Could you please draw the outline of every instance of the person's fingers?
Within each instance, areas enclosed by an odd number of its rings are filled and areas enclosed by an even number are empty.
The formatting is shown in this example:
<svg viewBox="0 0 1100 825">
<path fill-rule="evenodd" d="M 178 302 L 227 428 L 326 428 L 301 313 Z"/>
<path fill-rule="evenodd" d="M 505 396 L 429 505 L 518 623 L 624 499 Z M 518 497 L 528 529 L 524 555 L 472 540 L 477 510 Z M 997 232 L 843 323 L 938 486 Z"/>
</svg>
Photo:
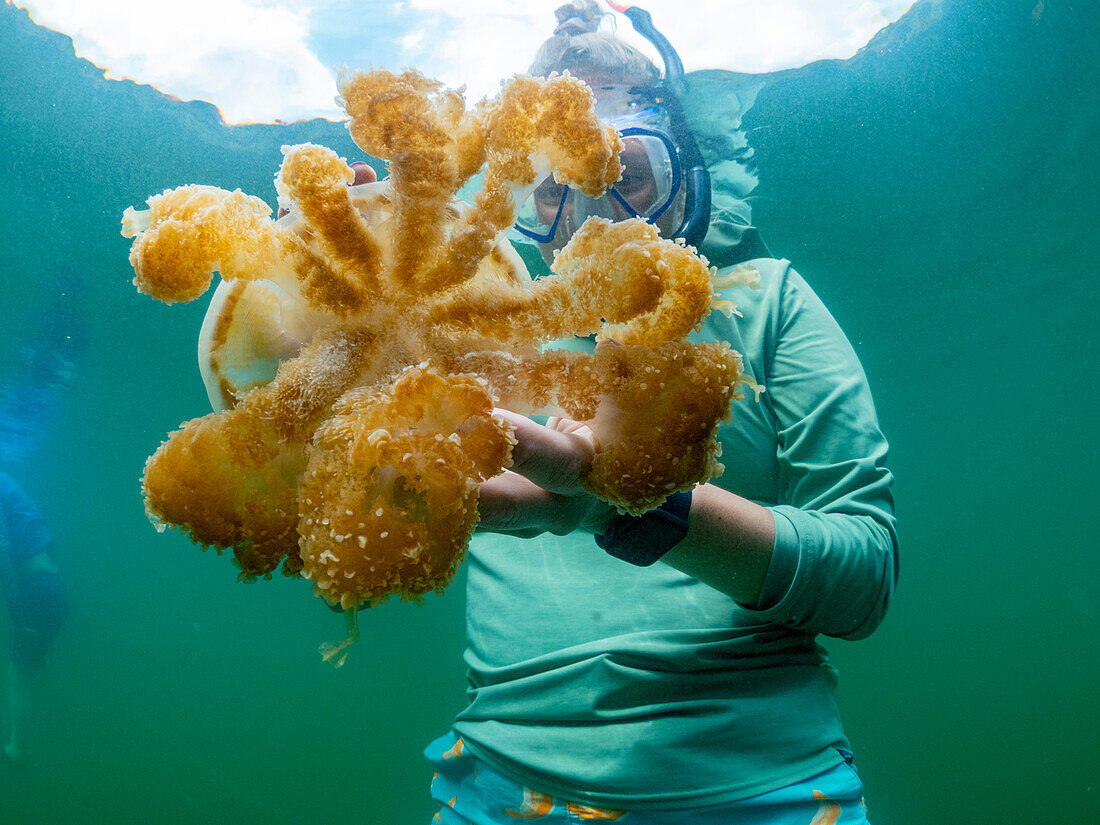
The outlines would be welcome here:
<svg viewBox="0 0 1100 825">
<path fill-rule="evenodd" d="M 368 183 L 372 183 L 377 181 L 377 175 L 374 169 L 369 165 L 362 161 L 357 161 L 350 164 L 350 168 L 354 171 L 355 175 L 354 182 L 350 185 L 358 185 Z"/>
<path fill-rule="evenodd" d="M 578 433 L 591 437 L 591 428 L 587 423 L 557 416 L 548 418 L 546 425 L 547 428 L 565 433 Z"/>
<path fill-rule="evenodd" d="M 526 477 L 539 487 L 554 493 L 574 495 L 582 491 L 581 478 L 588 472 L 595 453 L 591 440 L 584 432 L 565 432 L 545 427 L 524 416 L 500 408 L 493 412 L 513 425 L 517 442 L 513 449 L 511 470 Z"/>
</svg>

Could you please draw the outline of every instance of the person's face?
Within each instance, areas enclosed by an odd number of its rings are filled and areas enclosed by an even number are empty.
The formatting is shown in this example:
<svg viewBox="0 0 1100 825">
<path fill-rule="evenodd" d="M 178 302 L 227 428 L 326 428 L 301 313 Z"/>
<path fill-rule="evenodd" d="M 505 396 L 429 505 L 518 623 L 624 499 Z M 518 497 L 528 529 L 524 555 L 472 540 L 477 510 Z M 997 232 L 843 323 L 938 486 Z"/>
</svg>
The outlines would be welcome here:
<svg viewBox="0 0 1100 825">
<path fill-rule="evenodd" d="M 573 189 L 569 189 L 562 204 L 562 194 L 565 188 L 556 182 L 551 176 L 536 189 L 533 198 L 540 220 L 545 224 L 551 224 L 561 204 L 562 214 L 557 233 L 551 242 L 539 245 L 544 258 L 548 263 L 552 261 L 554 253 L 565 245 L 588 215 L 578 212 L 574 200 L 577 196 Z M 623 165 L 623 176 L 615 185 L 615 190 L 639 213 L 644 213 L 658 197 L 659 187 L 642 141 L 626 137 L 620 158 Z M 570 72 L 587 83 L 592 90 L 598 104 L 613 91 L 621 88 L 624 84 L 601 73 Z M 614 197 L 604 196 L 596 201 L 586 200 L 588 205 L 597 204 L 600 216 L 616 221 L 627 219 L 630 215 Z M 682 209 L 673 206 L 654 222 L 663 237 L 671 237 L 681 222 Z M 684 196 L 681 188 L 679 200 Z"/>
<path fill-rule="evenodd" d="M 620 157 L 623 167 L 622 177 L 615 185 L 616 191 L 639 213 L 643 213 L 653 206 L 658 196 L 658 185 L 642 142 L 636 138 L 626 137 Z M 547 224 L 552 222 L 562 201 L 562 196 L 566 188 L 554 180 L 552 175 L 536 189 L 533 195 L 537 212 L 541 221 Z M 622 220 L 631 216 L 616 199 L 606 197 L 605 216 L 613 220 Z M 564 198 L 563 217 L 575 211 L 573 200 L 574 191 L 570 188 Z"/>
</svg>

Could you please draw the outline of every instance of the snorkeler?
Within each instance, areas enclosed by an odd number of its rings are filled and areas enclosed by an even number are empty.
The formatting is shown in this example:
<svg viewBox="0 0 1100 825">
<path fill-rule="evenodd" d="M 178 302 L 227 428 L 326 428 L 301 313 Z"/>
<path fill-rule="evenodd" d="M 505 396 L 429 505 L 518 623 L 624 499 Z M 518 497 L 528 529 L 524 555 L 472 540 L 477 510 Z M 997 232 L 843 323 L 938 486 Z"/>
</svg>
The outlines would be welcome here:
<svg viewBox="0 0 1100 825">
<path fill-rule="evenodd" d="M 68 614 L 68 596 L 52 556 L 53 539 L 31 498 L 9 475 L 0 472 L 0 585 L 8 611 L 12 619 L 12 654 L 8 669 L 8 729 L 3 751 L 5 757 L 15 763 L 22 761 L 30 711 L 32 680 L 44 663 L 47 651 Z"/>
<path fill-rule="evenodd" d="M 12 622 L 12 653 L 8 668 L 7 736 L 2 753 L 15 764 L 22 761 L 30 710 L 32 682 L 68 612 L 68 596 L 53 558 L 53 538 L 32 499 L 10 475 L 0 470 L 0 590 Z M 15 371 L 0 386 L 0 467 L 15 468 L 33 458 L 49 436 L 62 407 L 62 399 L 88 346 L 88 330 L 73 298 L 80 289 L 80 275 L 65 269 L 53 270 L 48 283 L 57 293 L 42 313 L 33 334 L 18 348 Z"/>
<path fill-rule="evenodd" d="M 88 347 L 88 329 L 73 297 L 79 286 L 79 277 L 65 270 L 55 270 L 50 277 L 50 284 L 58 293 L 45 309 L 38 312 L 33 331 L 17 348 L 14 359 L 15 369 L 0 382 L 0 466 L 10 467 L 21 464 L 36 453 L 48 438 L 62 407 L 63 397 L 74 377 Z"/>
<path fill-rule="evenodd" d="M 785 261 L 773 259 L 752 231 L 733 244 L 707 234 L 713 219 L 709 175 L 681 112 L 682 66 L 671 47 L 638 8 L 625 13 L 665 58 L 664 76 L 640 51 L 597 29 L 602 15 L 594 2 L 583 0 L 559 8 L 556 33 L 541 47 L 530 74 L 569 70 L 592 87 L 602 117 L 618 127 L 624 142 L 622 177 L 608 195 L 594 199 L 547 178 L 521 210 L 518 228 L 551 258 L 588 216 L 646 219 L 668 237 L 685 238 L 722 271 L 745 262 L 759 273 L 759 288 L 737 290 L 738 319 L 711 313 L 698 339 L 727 342 L 744 355 L 746 371 L 765 392 L 741 402 L 719 434 L 726 474 L 641 516 L 622 515 L 586 491 L 580 482 L 596 451 L 587 425 L 555 418 L 545 426 L 504 412 L 517 429 L 513 467 L 481 485 L 478 528 L 467 558 L 468 703 L 449 732 L 425 750 L 436 771 L 431 793 L 441 807 L 436 822 L 483 825 L 535 818 L 550 823 L 622 819 L 639 825 L 745 823 L 760 825 L 867 822 L 861 786 L 833 695 L 837 676 L 816 636 L 863 639 L 881 623 L 896 581 L 898 552 L 886 448 L 862 367 L 843 333 L 808 285 Z"/>
</svg>

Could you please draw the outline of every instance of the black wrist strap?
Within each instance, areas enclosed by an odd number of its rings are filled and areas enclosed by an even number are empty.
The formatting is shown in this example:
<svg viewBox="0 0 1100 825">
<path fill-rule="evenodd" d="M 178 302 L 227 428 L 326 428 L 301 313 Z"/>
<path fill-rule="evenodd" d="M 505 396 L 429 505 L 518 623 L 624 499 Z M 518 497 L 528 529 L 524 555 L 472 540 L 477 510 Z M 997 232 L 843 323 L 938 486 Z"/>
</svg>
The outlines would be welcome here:
<svg viewBox="0 0 1100 825">
<path fill-rule="evenodd" d="M 594 536 L 596 544 L 610 555 L 637 566 L 651 566 L 683 539 L 688 531 L 688 520 L 691 504 L 691 492 L 679 492 L 670 495 L 660 507 L 638 516 L 618 515 L 609 524 L 604 534 Z"/>
</svg>

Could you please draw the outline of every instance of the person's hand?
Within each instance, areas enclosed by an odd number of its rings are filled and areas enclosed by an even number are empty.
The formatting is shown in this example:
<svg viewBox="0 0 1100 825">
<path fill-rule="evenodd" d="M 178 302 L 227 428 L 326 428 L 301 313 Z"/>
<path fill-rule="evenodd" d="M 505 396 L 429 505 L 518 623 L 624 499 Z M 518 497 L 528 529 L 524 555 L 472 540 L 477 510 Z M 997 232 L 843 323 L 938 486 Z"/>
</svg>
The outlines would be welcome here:
<svg viewBox="0 0 1100 825">
<path fill-rule="evenodd" d="M 350 186 L 355 186 L 367 183 L 372 183 L 377 181 L 377 175 L 374 169 L 366 163 L 362 161 L 356 161 L 348 164 L 355 174 L 355 178 Z"/>
<path fill-rule="evenodd" d="M 349 164 L 355 175 L 355 180 L 348 186 L 354 186 L 367 183 L 374 183 L 377 179 L 377 175 L 373 168 L 366 163 L 361 161 L 357 161 Z M 277 218 L 281 218 L 289 212 L 284 208 L 280 208 L 277 214 Z"/>
<path fill-rule="evenodd" d="M 513 447 L 513 467 L 485 482 L 480 487 L 478 531 L 502 533 L 522 538 L 531 538 L 547 531 L 562 536 L 580 528 L 601 534 L 615 513 L 614 507 L 586 491 L 581 482 L 591 465 L 595 452 L 591 430 L 583 423 L 561 418 L 551 418 L 545 427 L 521 415 L 498 409 L 495 414 L 512 423 L 518 443 Z"/>
</svg>

